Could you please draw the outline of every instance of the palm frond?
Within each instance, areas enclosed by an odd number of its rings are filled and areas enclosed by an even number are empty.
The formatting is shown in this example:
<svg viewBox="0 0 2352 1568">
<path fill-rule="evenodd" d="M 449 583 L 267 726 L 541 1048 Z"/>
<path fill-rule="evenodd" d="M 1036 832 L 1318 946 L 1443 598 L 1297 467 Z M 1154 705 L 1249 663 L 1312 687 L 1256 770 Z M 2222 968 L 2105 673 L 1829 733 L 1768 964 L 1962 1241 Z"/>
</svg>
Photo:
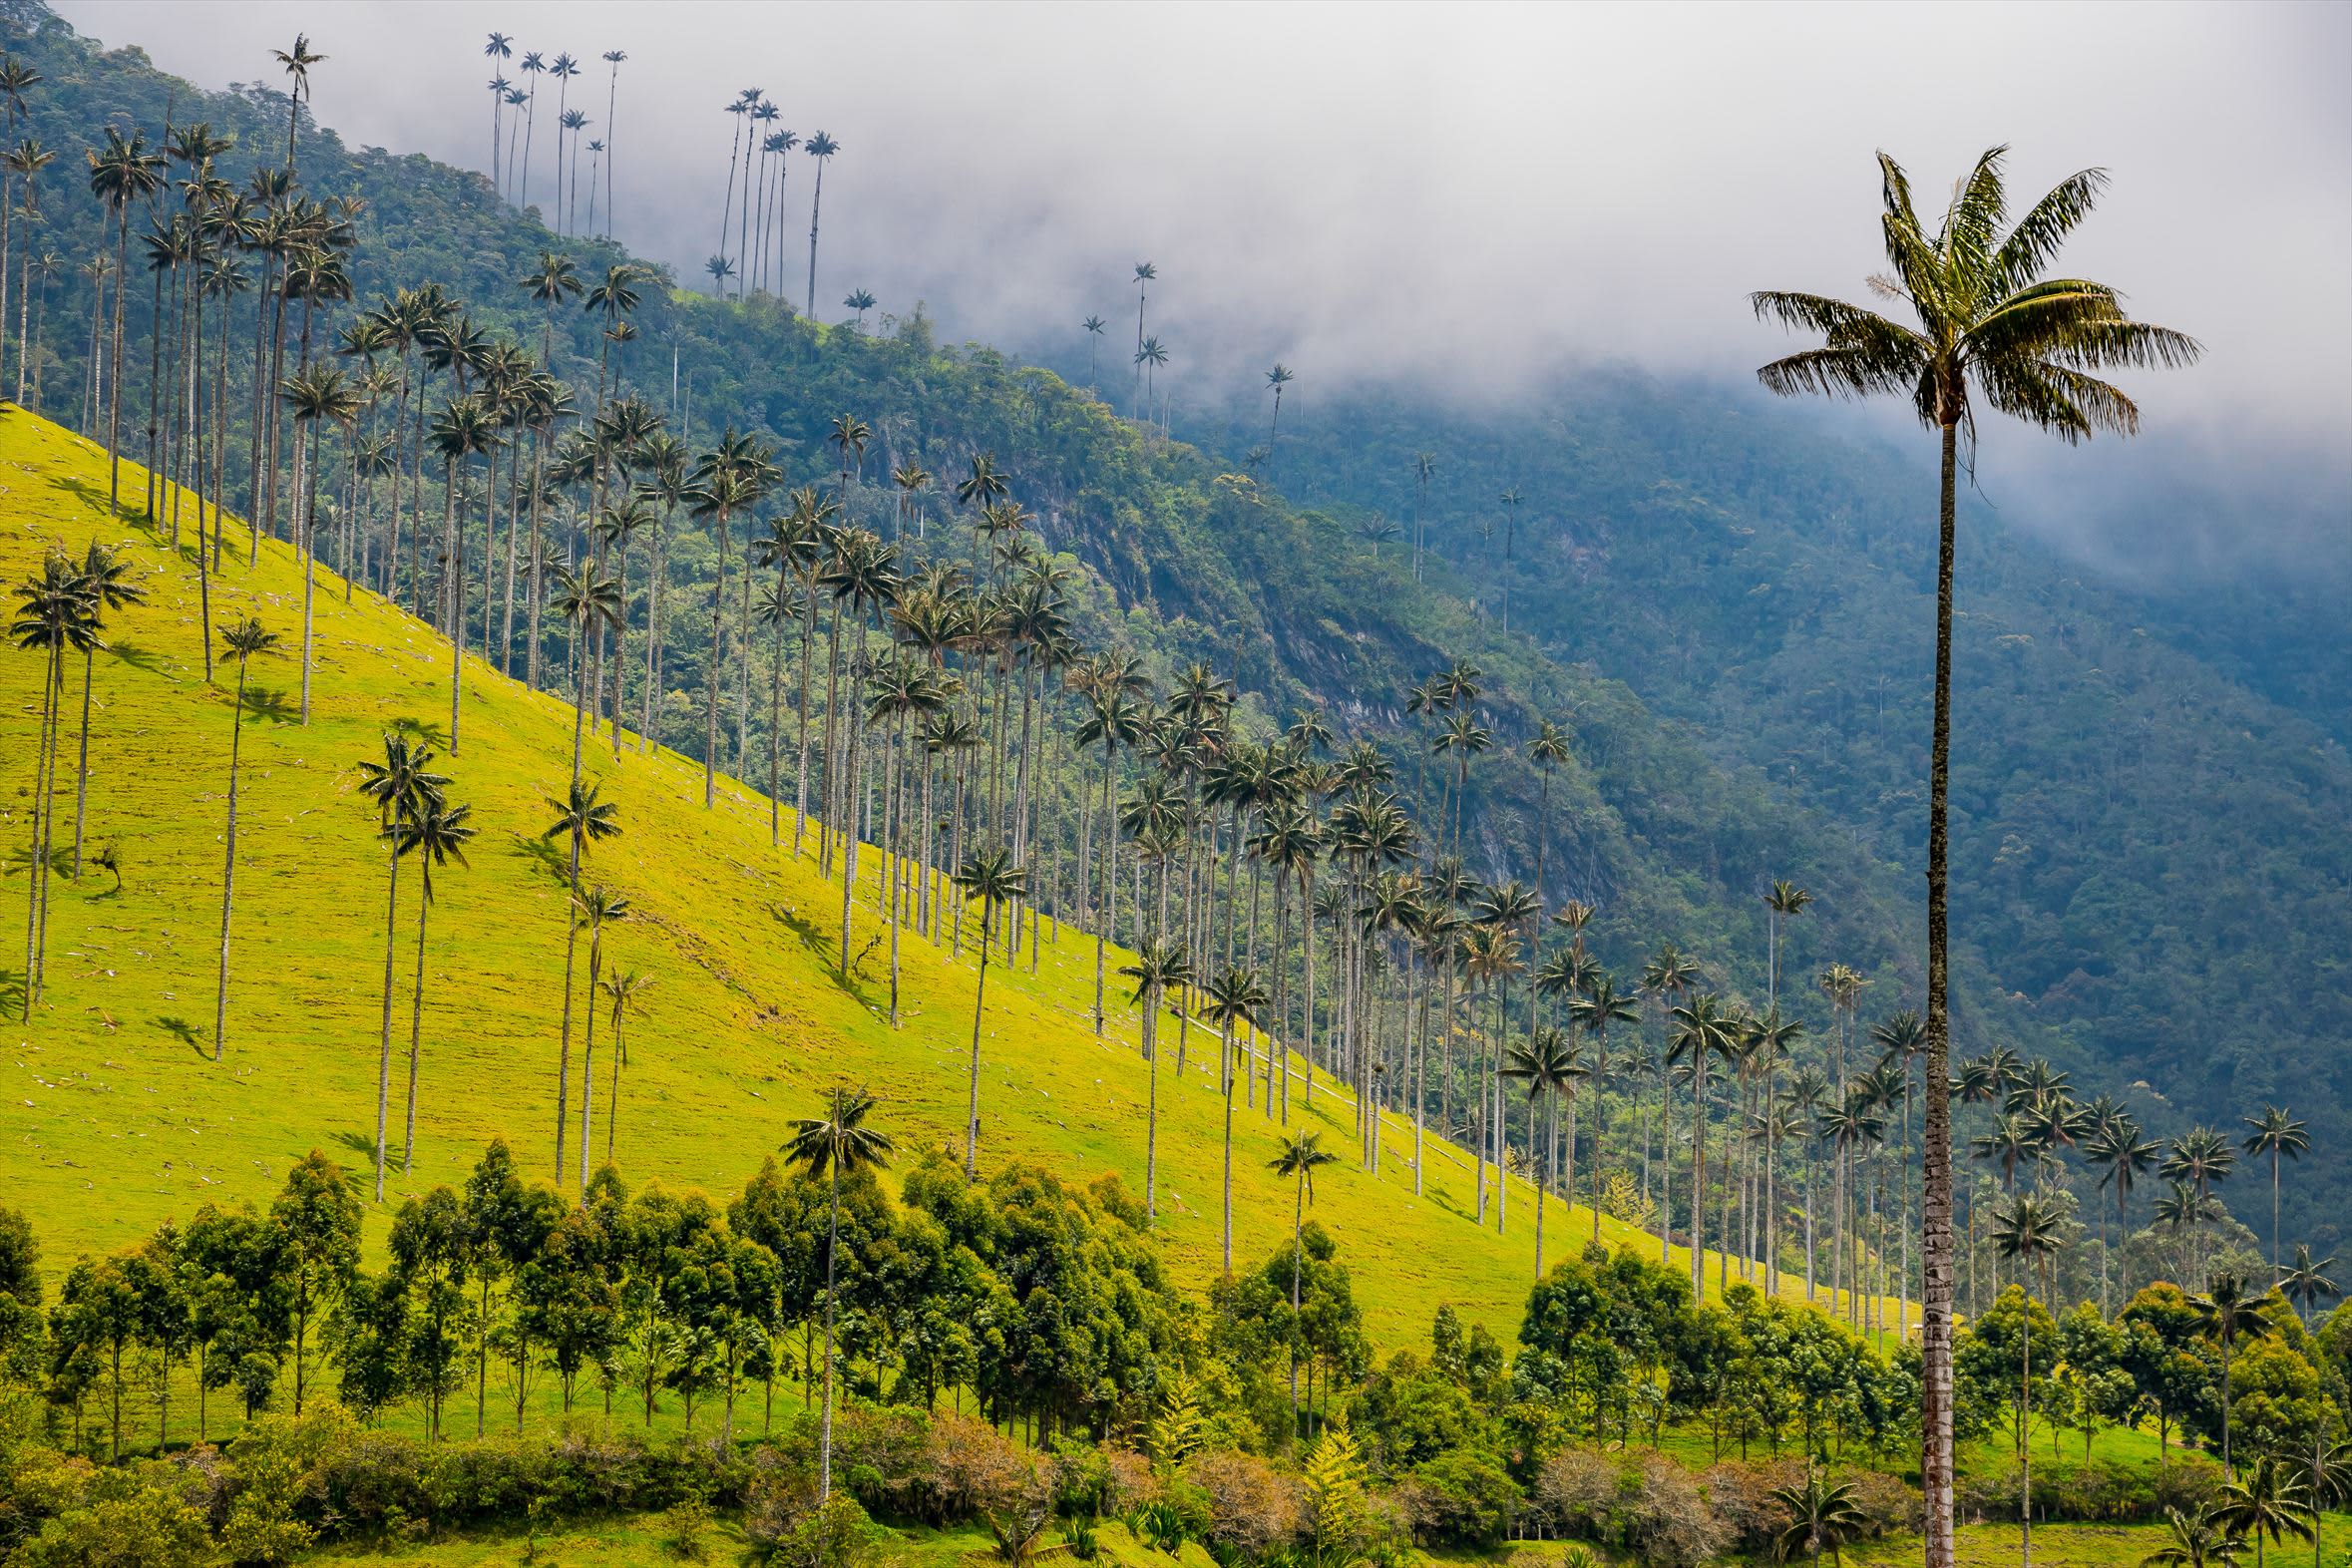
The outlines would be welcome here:
<svg viewBox="0 0 2352 1568">
<path fill-rule="evenodd" d="M 1942 248 L 1955 274 L 1973 278 L 1983 275 L 2007 211 L 2003 166 L 2008 149 L 2004 144 L 1985 151 L 1967 177 L 1958 183 L 1940 234 Z"/>
<path fill-rule="evenodd" d="M 2092 420 L 2048 366 L 2030 359 L 2006 357 L 1979 363 L 1974 368 L 1986 402 L 1996 410 L 2060 437 L 2071 445 L 2087 439 L 2095 432 Z"/>
<path fill-rule="evenodd" d="M 1878 156 L 1882 177 L 1882 239 L 1890 266 L 1914 301 L 1919 302 L 1924 319 L 1933 302 L 1942 298 L 1941 260 L 1918 221 L 1906 176 L 1899 165 L 1882 152 Z"/>
<path fill-rule="evenodd" d="M 2076 173 L 2045 196 L 2022 217 L 1989 263 L 1997 291 L 2014 292 L 2039 275 L 2041 269 L 2053 259 L 2069 233 L 2089 215 L 2110 180 L 2106 170 L 2095 168 Z"/>
<path fill-rule="evenodd" d="M 1916 359 L 1908 363 L 1892 364 L 1881 361 L 1863 349 L 1849 346 L 1801 351 L 1759 367 L 1759 380 L 1778 396 L 1807 392 L 1836 397 L 1857 397 L 1908 390 L 1920 368 Z"/>
<path fill-rule="evenodd" d="M 2179 368 L 2193 364 L 2202 354 L 2201 342 L 2178 331 L 2144 322 L 2121 319 L 2087 321 L 2047 353 L 2050 358 L 2082 370 Z"/>
</svg>

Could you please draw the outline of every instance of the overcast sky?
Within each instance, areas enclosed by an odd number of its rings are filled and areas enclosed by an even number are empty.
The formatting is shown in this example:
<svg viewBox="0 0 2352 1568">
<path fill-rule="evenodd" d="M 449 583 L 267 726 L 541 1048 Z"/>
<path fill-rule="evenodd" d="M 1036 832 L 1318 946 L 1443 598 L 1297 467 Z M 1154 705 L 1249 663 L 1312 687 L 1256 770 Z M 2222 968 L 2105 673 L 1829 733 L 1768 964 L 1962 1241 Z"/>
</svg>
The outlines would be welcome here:
<svg viewBox="0 0 2352 1568">
<path fill-rule="evenodd" d="M 1875 149 L 1892 152 L 1931 201 L 1985 145 L 2008 141 L 2021 203 L 2079 167 L 2108 166 L 2114 189 L 2067 254 L 2067 269 L 2121 285 L 2135 313 L 2196 334 L 2209 352 L 2195 372 L 2134 379 L 2150 432 L 2132 453 L 2033 457 L 2011 439 L 2045 517 L 2140 507 L 2151 493 L 2194 497 L 2188 537 L 2283 526 L 2295 548 L 2352 560 L 2352 10 L 2333 4 L 1813 6 L 718 4 L 423 0 L 59 0 L 76 26 L 207 86 L 276 75 L 267 54 L 304 28 L 330 60 L 314 72 L 316 114 L 347 138 L 487 169 L 492 146 L 485 33 L 587 63 L 572 93 L 616 157 L 618 237 L 694 279 L 716 242 L 738 89 L 759 86 L 795 132 L 827 131 L 842 145 L 825 178 L 820 313 L 861 285 L 894 311 L 925 299 L 945 335 L 1071 353 L 1086 313 L 1132 322 L 1134 261 L 1157 264 L 1151 320 L 1199 397 L 1249 387 L 1276 358 L 1299 370 L 1298 395 L 1382 377 L 1475 395 L 1591 361 L 1743 379 L 1787 341 L 1750 317 L 1747 291 L 1775 285 L 1859 296 L 1877 252 Z M 795 294 L 804 276 L 810 161 L 795 154 L 788 208 Z M 554 141 L 543 103 L 532 173 L 538 201 Z M 602 53 L 625 50 L 611 126 Z"/>
</svg>

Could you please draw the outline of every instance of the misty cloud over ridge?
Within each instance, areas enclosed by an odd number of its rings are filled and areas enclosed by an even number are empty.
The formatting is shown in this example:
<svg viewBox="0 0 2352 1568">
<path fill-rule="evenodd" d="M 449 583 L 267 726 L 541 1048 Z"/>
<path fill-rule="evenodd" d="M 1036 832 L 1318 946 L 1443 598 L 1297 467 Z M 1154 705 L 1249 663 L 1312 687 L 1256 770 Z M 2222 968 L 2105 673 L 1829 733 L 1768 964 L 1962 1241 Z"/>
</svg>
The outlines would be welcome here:
<svg viewBox="0 0 2352 1568">
<path fill-rule="evenodd" d="M 1107 316 L 1105 380 L 1123 373 L 1133 338 L 1135 260 L 1159 266 L 1150 313 L 1177 394 L 1223 403 L 1281 358 L 1301 372 L 1296 394 L 1383 382 L 1446 398 L 1510 397 L 1580 362 L 1744 381 L 1789 340 L 1751 318 L 1746 292 L 1779 285 L 1858 297 L 1877 266 L 1875 148 L 1901 158 L 1929 200 L 1988 143 L 2008 141 L 2021 201 L 2084 165 L 2107 165 L 2116 183 L 2065 265 L 2127 288 L 2135 312 L 2196 334 L 2209 352 L 2195 371 L 2130 379 L 2148 434 L 2076 454 L 1987 425 L 1987 481 L 2010 491 L 2013 514 L 2122 564 L 2192 571 L 2234 553 L 2352 574 L 2352 9 L 2320 6 L 1598 7 L 805 6 L 353 0 L 327 8 L 274 1 L 61 0 L 70 22 L 206 86 L 273 76 L 268 52 L 304 29 L 331 59 L 314 73 L 316 113 L 347 139 L 489 167 L 488 29 L 586 62 L 573 96 L 614 145 L 620 239 L 694 282 L 717 240 L 736 91 L 758 85 L 801 135 L 823 128 L 843 144 L 827 175 L 817 305 L 829 320 L 853 286 L 902 313 L 922 299 L 944 334 L 1083 364 L 1082 316 Z M 809 162 L 796 156 L 785 225 L 792 293 L 805 269 Z M 609 128 L 602 52 L 627 51 Z M 2017 69 L 2017 29 L 2031 25 L 2037 69 Z M 535 186 L 553 144 L 543 111 Z"/>
</svg>

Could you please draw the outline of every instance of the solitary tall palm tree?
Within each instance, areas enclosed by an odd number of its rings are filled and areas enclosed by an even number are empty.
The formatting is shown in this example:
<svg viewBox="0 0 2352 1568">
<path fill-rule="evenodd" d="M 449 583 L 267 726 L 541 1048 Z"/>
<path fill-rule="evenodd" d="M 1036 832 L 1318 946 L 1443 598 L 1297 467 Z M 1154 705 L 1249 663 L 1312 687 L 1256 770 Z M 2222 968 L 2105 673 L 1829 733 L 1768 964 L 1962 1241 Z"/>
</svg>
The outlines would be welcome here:
<svg viewBox="0 0 2352 1568">
<path fill-rule="evenodd" d="M 1145 344 L 1144 318 L 1148 284 L 1157 278 L 1156 266 L 1148 260 L 1135 263 L 1133 276 L 1138 286 L 1138 324 L 1136 338 L 1136 385 L 1131 391 L 1130 417 L 1135 415 L 1134 393 L 1141 389 L 1142 358 Z"/>
<path fill-rule="evenodd" d="M 817 161 L 817 174 L 812 196 L 812 212 L 806 312 L 813 320 L 819 222 L 824 172 L 831 158 L 840 151 L 839 143 L 822 130 L 812 134 L 804 145 L 804 151 Z"/>
<path fill-rule="evenodd" d="M 997 844 L 969 856 L 953 877 L 968 902 L 978 901 L 983 909 L 970 1060 L 965 1165 L 968 1182 L 977 1182 L 977 1150 L 980 1126 L 979 1101 L 981 1024 L 995 910 L 1022 897 L 1026 891 L 1026 871 L 1014 863 L 1009 849 Z"/>
<path fill-rule="evenodd" d="M 863 1087 L 851 1092 L 836 1086 L 828 1116 L 795 1119 L 793 1133 L 783 1147 L 789 1161 L 814 1178 L 826 1178 L 829 1185 L 828 1234 L 826 1252 L 826 1303 L 824 1402 L 821 1420 L 820 1497 L 829 1497 L 833 1402 L 833 1380 L 839 1202 L 841 1177 L 885 1167 L 896 1150 L 889 1136 L 863 1123 L 879 1101 Z"/>
<path fill-rule="evenodd" d="M 1120 968 L 1119 975 L 1136 982 L 1132 997 L 1139 1010 L 1142 1053 L 1148 1068 L 1146 1179 L 1147 1219 L 1156 1219 L 1156 1156 L 1158 1068 L 1156 1051 L 1158 1014 L 1171 987 L 1179 990 L 1194 983 L 1195 972 L 1183 948 L 1148 939 L 1139 945 L 1134 963 Z"/>
<path fill-rule="evenodd" d="M 1289 1338 L 1290 1385 L 1294 1427 L 1299 1417 L 1298 1369 L 1303 1266 L 1303 1218 L 1305 1206 L 1312 1201 L 1314 1172 L 1324 1166 L 1337 1163 L 1338 1156 L 1320 1147 L 1320 1132 L 1303 1130 L 1285 1141 L 1269 1167 L 1276 1175 L 1294 1179 L 1294 1263 L 1291 1301 L 1292 1315 Z"/>
<path fill-rule="evenodd" d="M 434 870 L 452 860 L 465 866 L 464 846 L 477 832 L 469 823 L 471 807 L 447 804 L 437 797 L 427 800 L 415 816 L 394 824 L 396 854 L 415 854 L 420 867 L 420 896 L 414 973 L 412 982 L 412 1021 L 408 1057 L 403 1166 L 404 1176 L 414 1169 L 427 923 L 434 896 Z"/>
<path fill-rule="evenodd" d="M 1940 436 L 1939 557 L 1928 850 L 1928 973 L 1922 1319 L 1923 1487 L 1926 1505 L 1925 1568 L 1954 1568 L 1952 1328 L 1953 1263 L 1947 940 L 1948 816 L 1953 595 L 1961 433 L 1973 434 L 1975 400 L 2074 443 L 2103 430 L 2126 436 L 2138 428 L 2138 410 L 2130 398 L 2095 372 L 2193 363 L 2200 346 L 2180 333 L 2127 318 L 2116 289 L 2097 282 L 2046 277 L 2066 236 L 2089 214 L 2107 181 L 2103 171 L 2087 170 L 2062 183 L 2003 234 L 2007 205 L 2002 147 L 1981 157 L 1932 232 L 1915 209 L 1907 175 L 1882 153 L 1882 234 L 1892 273 L 1878 290 L 1910 306 L 1916 327 L 1821 295 L 1766 290 L 1752 297 L 1758 316 L 1821 335 L 1824 344 L 1764 365 L 1759 378 L 1779 395 L 1902 396 Z"/>
<path fill-rule="evenodd" d="M 231 754 L 229 764 L 220 947 L 216 993 L 213 1060 L 221 1060 L 228 979 L 239 791 L 239 757 L 249 659 L 273 652 L 281 644 L 279 635 L 263 627 L 257 619 L 249 617 L 223 629 L 223 648 L 236 661 L 237 683 L 232 708 Z"/>
<path fill-rule="evenodd" d="M 271 51 L 289 81 L 289 111 L 286 170 L 290 178 L 296 172 L 295 137 L 301 104 L 310 97 L 309 67 L 324 61 L 329 57 L 310 51 L 306 34 L 298 34 L 290 51 Z"/>
<path fill-rule="evenodd" d="M 412 745 L 405 735 L 388 731 L 383 737 L 384 761 L 361 761 L 361 792 L 378 806 L 377 834 L 387 845 L 387 928 L 382 998 L 376 1143 L 376 1201 L 382 1202 L 386 1162 L 389 1083 L 399 869 L 404 850 L 400 826 L 421 816 L 428 807 L 440 804 L 449 779 L 430 770 L 434 755 L 429 749 Z"/>
<path fill-rule="evenodd" d="M 2297 1304 L 2306 1320 L 2315 1320 L 2319 1304 L 2341 1295 L 2340 1288 L 2328 1272 L 2336 1263 L 2335 1257 L 2314 1260 L 2308 1243 L 2296 1246 L 2294 1264 L 2285 1271 L 2277 1287 L 2282 1294 Z"/>
<path fill-rule="evenodd" d="M 1634 997 L 1620 994 L 1608 974 L 1596 972 L 1585 983 L 1581 993 L 1570 998 L 1570 1012 L 1577 1025 L 1593 1035 L 1595 1046 L 1596 1093 L 1609 1068 L 1608 1035 L 1613 1026 L 1637 1023 L 1641 1015 Z M 1591 1239 L 1598 1243 L 1600 1210 L 1596 1175 L 1596 1195 L 1591 1207 Z M 1568 1201 L 1573 1204 L 1573 1185 L 1568 1192 Z M 1599 1146 L 1597 1129 L 1595 1147 L 1597 1161 Z"/>
<path fill-rule="evenodd" d="M 1273 395 L 1273 403 L 1268 450 L 1270 459 L 1279 451 L 1279 418 L 1284 388 L 1296 379 L 1295 373 L 1278 361 L 1266 374 L 1267 384 Z"/>
<path fill-rule="evenodd" d="M 2306 1123 L 2292 1117 L 2285 1107 L 2266 1106 L 2260 1118 L 2242 1118 L 2250 1131 L 2240 1145 L 2249 1156 L 2267 1156 L 2272 1167 L 2273 1185 L 2273 1220 L 2272 1231 L 2274 1276 L 2283 1272 L 2279 1236 L 2279 1203 L 2281 1159 L 2297 1159 L 2311 1147 Z"/>
</svg>

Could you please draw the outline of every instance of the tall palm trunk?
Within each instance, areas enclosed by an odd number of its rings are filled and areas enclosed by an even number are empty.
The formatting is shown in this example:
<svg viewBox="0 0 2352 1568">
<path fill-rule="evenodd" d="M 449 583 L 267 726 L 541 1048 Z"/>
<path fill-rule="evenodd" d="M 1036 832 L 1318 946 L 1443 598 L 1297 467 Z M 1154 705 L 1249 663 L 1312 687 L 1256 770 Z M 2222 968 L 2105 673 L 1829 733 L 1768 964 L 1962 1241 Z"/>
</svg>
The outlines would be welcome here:
<svg viewBox="0 0 2352 1568">
<path fill-rule="evenodd" d="M 395 944 L 397 933 L 397 895 L 399 848 L 395 839 L 388 856 L 387 927 L 382 997 L 378 1096 L 375 1149 L 376 1165 L 375 1202 L 382 1203 L 387 1157 L 387 1130 L 393 996 L 395 977 Z M 388 819 L 385 825 L 387 839 L 391 838 L 391 824 Z"/>
<path fill-rule="evenodd" d="M 1928 954 L 1925 1076 L 1926 1095 L 1922 1233 L 1922 1478 L 1926 1523 L 1924 1568 L 1954 1568 L 1953 1265 L 1947 943 L 1948 817 L 1952 642 L 1956 524 L 1957 421 L 1941 424 L 1938 587 L 1928 859 Z"/>
<path fill-rule="evenodd" d="M 588 999 L 586 1028 L 584 1036 L 582 1068 L 582 1128 L 580 1150 L 581 1186 L 584 1196 L 589 1180 L 592 1143 L 592 1100 L 593 1040 L 597 1009 L 595 1001 L 600 974 L 601 928 L 599 921 L 591 928 L 590 957 L 587 992 Z"/>
<path fill-rule="evenodd" d="M 830 1464 L 832 1452 L 834 1359 L 836 1316 L 836 1260 L 838 1244 L 839 1168 L 837 1161 L 833 1167 L 830 1182 L 828 1234 L 826 1261 L 826 1304 L 824 1377 L 824 1401 L 821 1419 L 820 1463 L 820 1498 L 828 1498 L 830 1494 Z"/>
<path fill-rule="evenodd" d="M 408 1050 L 403 1165 L 403 1176 L 413 1173 L 416 1133 L 422 1002 L 425 986 L 425 962 L 427 927 L 432 898 L 430 866 L 427 862 L 421 872 L 422 881 L 412 983 L 411 1036 Z"/>
<path fill-rule="evenodd" d="M 729 526 L 725 508 L 716 514 L 716 531 L 718 535 L 718 568 L 712 590 L 709 645 L 705 656 L 706 720 L 704 767 L 704 806 L 708 810 L 715 802 L 715 763 L 717 740 L 718 695 L 722 668 L 721 656 Z"/>
<path fill-rule="evenodd" d="M 232 713 L 232 738 L 226 819 L 221 934 L 217 977 L 213 1060 L 218 1063 L 222 1054 L 229 962 L 237 822 L 239 763 L 242 722 L 242 701 L 246 679 L 246 660 L 239 656 L 238 681 Z"/>
<path fill-rule="evenodd" d="M 117 239 L 114 271 L 115 283 L 112 319 L 110 357 L 111 365 L 108 395 L 108 444 L 110 460 L 109 502 L 111 516 L 120 518 L 120 413 L 124 324 L 124 300 L 127 293 L 127 239 L 129 204 L 126 200 L 117 212 Z"/>
<path fill-rule="evenodd" d="M 968 1110 L 966 1132 L 965 1171 L 968 1183 L 977 1181 L 977 1144 L 979 1133 L 979 1113 L 978 1108 L 981 1027 L 984 1004 L 984 983 L 989 961 L 992 932 L 991 926 L 993 901 L 983 898 L 983 918 L 979 948 L 980 954 L 968 1085 Z"/>
</svg>

